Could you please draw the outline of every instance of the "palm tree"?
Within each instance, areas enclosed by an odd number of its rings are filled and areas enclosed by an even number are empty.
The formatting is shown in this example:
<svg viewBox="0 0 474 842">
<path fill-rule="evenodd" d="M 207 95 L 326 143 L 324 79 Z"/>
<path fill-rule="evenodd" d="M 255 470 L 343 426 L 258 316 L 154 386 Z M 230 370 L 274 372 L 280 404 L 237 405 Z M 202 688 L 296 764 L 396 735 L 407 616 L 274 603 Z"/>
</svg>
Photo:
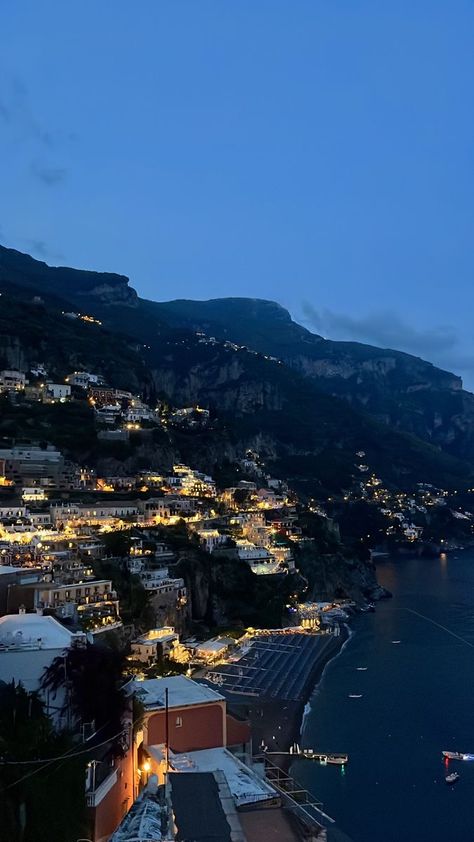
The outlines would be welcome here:
<svg viewBox="0 0 474 842">
<path fill-rule="evenodd" d="M 57 657 L 47 669 L 42 682 L 42 689 L 56 691 L 61 687 L 66 687 L 66 698 L 63 708 L 64 713 L 69 712 L 73 719 L 82 723 L 94 723 L 96 732 L 99 732 L 100 742 L 109 739 L 113 741 L 112 749 L 117 755 L 122 753 L 124 718 L 129 708 L 128 699 L 123 689 L 123 675 L 125 664 L 125 657 L 122 652 L 96 644 L 88 644 L 84 647 L 74 647 L 69 649 L 66 656 Z"/>
</svg>

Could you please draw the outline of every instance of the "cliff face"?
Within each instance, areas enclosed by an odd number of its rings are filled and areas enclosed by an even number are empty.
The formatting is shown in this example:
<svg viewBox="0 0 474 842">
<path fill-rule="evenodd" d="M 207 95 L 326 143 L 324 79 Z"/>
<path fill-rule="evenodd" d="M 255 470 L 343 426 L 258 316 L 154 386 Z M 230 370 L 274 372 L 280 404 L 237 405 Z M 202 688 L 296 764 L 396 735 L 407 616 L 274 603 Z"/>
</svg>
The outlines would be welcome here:
<svg viewBox="0 0 474 842">
<path fill-rule="evenodd" d="M 375 567 L 370 561 L 364 561 L 354 558 L 347 558 L 339 553 L 327 555 L 320 555 L 314 554 L 313 558 L 305 562 L 305 575 L 307 575 L 312 587 L 312 600 L 323 601 L 341 598 L 348 598 L 360 603 L 366 599 L 377 599 L 384 595 L 377 581 Z"/>
<path fill-rule="evenodd" d="M 125 276 L 112 273 L 103 273 L 73 269 L 66 267 L 51 267 L 46 264 L 18 251 L 0 246 L 0 282 L 6 282 L 30 289 L 52 294 L 71 301 L 77 299 L 77 302 L 89 300 L 111 305 L 115 304 L 136 307 L 138 300 L 137 292 L 129 286 L 129 279 Z"/>
<path fill-rule="evenodd" d="M 272 302 L 230 298 L 202 302 L 174 301 L 159 305 L 161 315 L 178 325 L 243 344 L 262 353 L 274 356 L 310 380 L 327 393 L 338 397 L 370 414 L 379 421 L 393 428 L 410 433 L 458 457 L 474 460 L 474 397 L 463 390 L 461 378 L 412 355 L 388 349 L 382 349 L 357 343 L 326 340 L 294 322 L 287 311 Z"/>
<path fill-rule="evenodd" d="M 50 377 L 62 382 L 67 374 L 77 369 L 94 371 L 113 381 L 115 386 L 140 391 L 151 379 L 142 357 L 138 352 L 135 344 L 126 338 L 110 332 L 99 325 L 84 322 L 80 319 L 70 319 L 58 311 L 31 300 L 20 300 L 10 292 L 2 292 L 0 310 L 0 368 L 17 368 L 26 372 L 37 363 L 45 365 Z"/>
</svg>

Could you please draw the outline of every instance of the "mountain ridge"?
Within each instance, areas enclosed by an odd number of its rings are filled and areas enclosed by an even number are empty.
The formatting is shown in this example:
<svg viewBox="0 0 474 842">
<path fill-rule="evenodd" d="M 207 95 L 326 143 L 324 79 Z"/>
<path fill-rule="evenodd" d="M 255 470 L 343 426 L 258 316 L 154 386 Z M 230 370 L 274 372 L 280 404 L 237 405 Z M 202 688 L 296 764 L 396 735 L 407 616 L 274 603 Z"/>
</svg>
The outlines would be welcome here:
<svg viewBox="0 0 474 842">
<path fill-rule="evenodd" d="M 322 402 L 322 393 L 345 403 L 387 427 L 414 436 L 452 456 L 474 462 L 474 397 L 463 391 L 461 379 L 421 359 L 402 352 L 381 349 L 356 343 L 340 343 L 324 339 L 294 321 L 288 311 L 276 302 L 238 297 L 193 301 L 182 299 L 166 302 L 154 302 L 139 297 L 126 276 L 49 266 L 21 253 L 0 247 L 0 285 L 12 285 L 53 298 L 61 295 L 69 306 L 84 308 L 102 321 L 104 328 L 127 335 L 146 349 L 146 363 L 152 372 L 157 391 L 169 390 L 171 398 L 179 400 L 196 399 L 221 402 L 227 411 L 249 413 L 251 409 L 276 412 L 276 406 L 283 402 L 279 393 L 277 370 L 269 367 L 272 358 L 294 372 L 299 392 L 319 390 L 311 400 Z M 254 363 L 239 355 L 239 347 L 267 358 L 255 387 Z M 213 336 L 224 345 L 218 351 L 210 345 L 203 351 Z M 335 402 L 333 413 L 340 414 L 340 404 Z M 225 349 L 225 343 L 235 344 L 236 350 Z M 290 377 L 283 390 L 288 394 Z M 274 386 L 264 385 L 269 377 Z M 195 334 L 204 334 L 200 341 Z"/>
</svg>

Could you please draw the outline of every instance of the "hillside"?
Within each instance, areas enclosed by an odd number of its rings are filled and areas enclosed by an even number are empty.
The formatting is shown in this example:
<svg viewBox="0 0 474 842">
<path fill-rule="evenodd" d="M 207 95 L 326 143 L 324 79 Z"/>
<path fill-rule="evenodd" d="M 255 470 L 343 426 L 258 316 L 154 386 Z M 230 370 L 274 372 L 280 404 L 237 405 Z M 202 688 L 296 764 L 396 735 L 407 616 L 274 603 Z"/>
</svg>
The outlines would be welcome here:
<svg viewBox="0 0 474 842">
<path fill-rule="evenodd" d="M 384 424 L 364 409 L 360 386 L 357 400 L 350 402 L 321 388 L 325 378 L 310 376 L 290 358 L 291 348 L 306 348 L 310 359 L 317 359 L 318 349 L 329 345 L 336 356 L 336 347 L 345 343 L 328 343 L 293 322 L 286 310 L 272 303 L 237 299 L 203 302 L 175 302 L 160 304 L 139 299 L 123 276 L 51 268 L 15 251 L 0 248 L 1 333 L 0 354 L 2 365 L 30 367 L 34 362 L 47 362 L 54 376 L 60 378 L 71 368 L 92 368 L 115 385 L 139 391 L 147 389 L 177 405 L 199 404 L 212 408 L 218 420 L 217 428 L 199 444 L 194 460 L 198 467 L 212 470 L 252 447 L 262 453 L 274 472 L 310 495 L 323 490 L 339 491 L 351 483 L 357 451 L 364 450 L 373 468 L 393 486 L 410 488 L 419 480 L 455 487 L 470 482 L 472 467 L 403 430 L 404 425 Z M 394 372 L 384 371 L 376 361 L 389 352 L 353 344 L 361 365 L 395 403 L 399 402 L 395 387 L 411 396 L 409 376 L 431 375 L 429 396 L 462 395 L 455 378 L 428 364 L 397 352 Z M 60 311 L 66 307 L 80 309 L 102 320 L 101 326 L 67 318 Z M 166 446 L 183 458 L 191 445 L 183 438 Z M 289 358 L 282 363 L 268 357 Z M 197 327 L 207 336 L 195 336 Z"/>
<path fill-rule="evenodd" d="M 0 247 L 0 283 L 10 282 L 47 295 L 66 298 L 74 307 L 91 311 L 113 329 L 127 332 L 142 341 L 152 345 L 157 338 L 175 330 L 200 331 L 220 339 L 227 340 L 282 360 L 302 375 L 315 382 L 320 390 L 341 398 L 387 425 L 412 434 L 456 457 L 474 462 L 474 395 L 463 390 L 461 379 L 417 357 L 391 349 L 382 349 L 358 343 L 326 340 L 294 322 L 286 310 L 274 302 L 255 299 L 229 298 L 206 301 L 186 301 L 154 302 L 139 298 L 126 277 L 121 275 L 51 267 L 17 251 Z"/>
<path fill-rule="evenodd" d="M 378 348 L 354 342 L 340 342 L 324 339 L 294 322 L 286 310 L 273 302 L 248 299 L 228 298 L 208 301 L 173 301 L 158 305 L 158 314 L 165 317 L 173 324 L 225 338 L 277 357 L 314 382 L 325 392 L 340 397 L 388 425 L 413 434 L 458 457 L 474 460 L 474 395 L 462 390 L 462 379 L 419 358 L 399 351 Z"/>
</svg>

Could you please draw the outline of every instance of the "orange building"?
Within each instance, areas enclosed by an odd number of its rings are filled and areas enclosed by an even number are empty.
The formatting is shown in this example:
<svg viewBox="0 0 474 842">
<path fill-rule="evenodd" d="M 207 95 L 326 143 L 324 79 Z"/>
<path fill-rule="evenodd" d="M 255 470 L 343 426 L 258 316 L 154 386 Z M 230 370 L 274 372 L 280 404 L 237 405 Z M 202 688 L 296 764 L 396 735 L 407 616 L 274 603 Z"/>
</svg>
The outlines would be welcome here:
<svg viewBox="0 0 474 842">
<path fill-rule="evenodd" d="M 143 746 L 167 743 L 172 751 L 179 752 L 247 744 L 250 739 L 250 727 L 248 723 L 235 718 L 228 712 L 225 698 L 213 689 L 183 676 L 175 676 L 166 678 L 149 680 L 135 683 L 135 692 L 144 706 L 145 711 L 143 723 Z M 168 698 L 168 716 L 166 712 L 166 690 Z M 168 741 L 167 738 L 167 723 L 168 719 Z"/>
<path fill-rule="evenodd" d="M 188 752 L 210 748 L 221 748 L 237 746 L 244 751 L 249 749 L 250 739 L 250 726 L 248 722 L 235 718 L 228 712 L 225 697 L 212 689 L 183 676 L 171 677 L 133 682 L 133 692 L 144 706 L 143 722 L 133 741 L 131 721 L 126 724 L 127 734 L 124 756 L 111 761 L 106 758 L 99 763 L 94 762 L 88 769 L 86 798 L 90 814 L 90 837 L 93 842 L 106 842 L 118 826 L 133 803 L 146 779 L 143 768 L 143 760 L 147 752 L 147 747 L 167 743 L 170 750 L 175 753 Z M 166 708 L 166 695 L 169 703 Z"/>
</svg>

